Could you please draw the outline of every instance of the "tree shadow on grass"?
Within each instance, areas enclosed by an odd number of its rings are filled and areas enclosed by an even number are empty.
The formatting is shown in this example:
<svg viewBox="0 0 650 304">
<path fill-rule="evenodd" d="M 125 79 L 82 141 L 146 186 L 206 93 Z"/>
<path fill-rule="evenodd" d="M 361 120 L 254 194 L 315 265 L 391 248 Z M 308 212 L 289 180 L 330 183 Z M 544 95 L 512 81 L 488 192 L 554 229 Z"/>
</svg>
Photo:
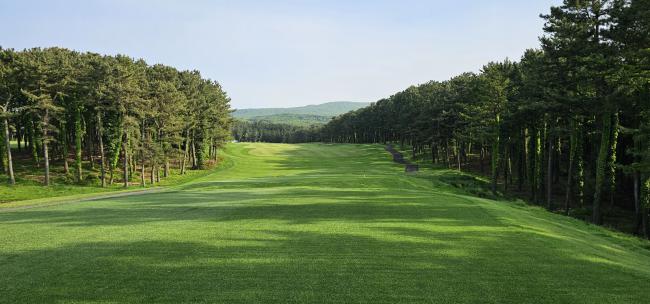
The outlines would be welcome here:
<svg viewBox="0 0 650 304">
<path fill-rule="evenodd" d="M 324 221 L 361 222 L 380 222 L 384 221 L 405 222 L 448 220 L 439 224 L 454 225 L 470 225 L 503 226 L 499 221 L 485 212 L 482 207 L 469 201 L 442 196 L 438 197 L 426 195 L 399 195 L 388 191 L 330 190 L 301 189 L 297 188 L 262 192 L 230 191 L 218 193 L 186 191 L 155 193 L 104 201 L 79 203 L 75 206 L 63 206 L 59 208 L 35 209 L 23 210 L 0 214 L 0 222 L 8 224 L 54 224 L 64 226 L 117 226 L 142 224 L 153 222 L 194 221 L 221 222 L 261 220 L 279 220 L 291 224 L 313 224 Z M 445 199 L 445 204 L 431 204 L 430 200 Z"/>
<path fill-rule="evenodd" d="M 606 263 L 573 257 L 554 248 L 535 247 L 536 238 L 526 234 L 514 234 L 506 231 L 489 234 L 454 232 L 436 233 L 414 228 L 389 231 L 379 228 L 364 234 L 282 230 L 242 231 L 239 237 L 228 236 L 214 240 L 211 244 L 163 240 L 120 242 L 84 242 L 52 248 L 0 254 L 3 275 L 0 279 L 0 303 L 109 302 L 132 303 L 177 303 L 194 302 L 217 303 L 350 303 L 432 303 L 520 303 L 524 302 L 547 303 L 571 302 L 576 303 L 611 302 L 640 303 L 647 292 L 640 282 L 648 279 L 648 273 L 639 273 Z"/>
<path fill-rule="evenodd" d="M 230 182 L 211 181 L 187 185 L 175 191 L 38 209 L 23 210 L 0 214 L 0 223 L 11 231 L 40 231 L 62 228 L 69 235 L 59 241 L 32 245 L 39 249 L 18 251 L 0 250 L 0 303 L 96 302 L 159 303 L 199 302 L 216 303 L 344 303 L 435 303 L 585 303 L 602 302 L 639 303 L 647 298 L 647 288 L 639 282 L 648 282 L 650 274 L 638 265 L 649 262 L 648 256 L 603 249 L 568 237 L 560 238 L 543 230 L 520 226 L 487 212 L 484 206 L 463 196 L 439 193 L 409 184 L 413 180 L 391 166 L 389 155 L 376 154 L 377 147 L 361 147 L 364 151 L 354 153 L 354 158 L 336 160 L 334 156 L 316 160 L 308 155 L 309 151 L 287 151 L 283 160 L 271 160 L 278 171 L 276 176 Z M 118 241 L 111 234 L 110 241 L 88 241 L 110 232 L 130 240 Z M 76 241 L 68 236 L 78 232 L 81 238 Z"/>
</svg>

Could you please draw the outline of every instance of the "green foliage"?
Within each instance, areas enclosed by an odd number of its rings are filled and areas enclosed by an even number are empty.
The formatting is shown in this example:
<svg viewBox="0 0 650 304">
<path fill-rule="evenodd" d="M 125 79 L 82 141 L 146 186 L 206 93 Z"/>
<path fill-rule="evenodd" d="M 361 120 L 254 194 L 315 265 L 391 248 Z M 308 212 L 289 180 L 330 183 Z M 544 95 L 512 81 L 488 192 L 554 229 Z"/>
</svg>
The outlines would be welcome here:
<svg viewBox="0 0 650 304">
<path fill-rule="evenodd" d="M 330 121 L 332 117 L 326 116 L 315 115 L 305 114 L 272 114 L 274 115 L 260 116 L 256 116 L 242 120 L 246 121 L 257 122 L 262 121 L 275 124 L 285 124 L 306 127 L 313 125 L 323 125 Z"/>
<path fill-rule="evenodd" d="M 20 138 L 29 147 L 36 166 L 41 165 L 41 156 L 45 165 L 45 184 L 49 181 L 50 150 L 56 151 L 53 161 L 58 162 L 60 158 L 67 159 L 69 144 L 73 143 L 76 183 L 88 183 L 82 172 L 97 165 L 97 159 L 107 159 L 99 164 L 109 166 L 112 183 L 115 171 L 121 170 L 123 186 L 128 187 L 136 164 L 153 168 L 164 167 L 166 177 L 172 160 L 188 158 L 179 152 L 186 143 L 197 146 L 202 150 L 206 144 L 209 158 L 203 159 L 203 149 L 197 156 L 191 155 L 193 162 L 207 162 L 216 161 L 216 149 L 228 141 L 231 124 L 229 98 L 218 82 L 202 78 L 198 71 L 179 71 L 174 68 L 162 65 L 149 65 L 142 60 L 136 60 L 125 55 L 105 56 L 92 53 L 81 53 L 60 48 L 36 48 L 22 51 L 0 50 L 2 67 L 0 94 L 13 96 L 12 106 L 2 111 L 14 114 L 8 121 L 12 128 L 11 138 Z M 106 180 L 103 176 L 92 175 L 90 179 Z M 187 138 L 192 134 L 200 134 L 200 138 Z M 103 148 L 99 148 L 100 137 Z M 121 159 L 122 167 L 117 169 Z M 140 177 L 145 177 L 141 170 Z"/>
<path fill-rule="evenodd" d="M 320 136 L 323 141 L 352 143 L 379 143 L 394 142 L 411 147 L 414 158 L 430 153 L 430 160 L 461 170 L 480 168 L 481 172 L 490 175 L 494 192 L 501 183 L 506 190 L 511 186 L 512 175 L 517 175 L 520 193 L 526 185 L 534 202 L 546 201 L 551 209 L 559 191 L 565 190 L 565 213 L 570 214 L 570 208 L 583 208 L 583 200 L 591 200 L 592 221 L 599 224 L 615 206 L 635 212 L 635 218 L 649 215 L 648 211 L 635 208 L 634 198 L 637 193 L 630 191 L 630 181 L 650 164 L 647 141 L 639 140 L 647 132 L 650 89 L 650 17 L 648 0 L 571 1 L 567 0 L 542 17 L 545 21 L 540 50 L 528 50 L 519 62 L 504 61 L 488 63 L 479 74 L 466 73 L 443 82 L 433 81 L 408 88 L 367 107 L 340 115 L 324 126 Z M 603 193 L 610 194 L 610 208 L 602 209 Z M 485 160 L 490 161 L 489 173 L 484 168 Z M 618 179 L 624 167 L 628 176 Z M 635 157 L 621 157 L 620 150 Z"/>
</svg>

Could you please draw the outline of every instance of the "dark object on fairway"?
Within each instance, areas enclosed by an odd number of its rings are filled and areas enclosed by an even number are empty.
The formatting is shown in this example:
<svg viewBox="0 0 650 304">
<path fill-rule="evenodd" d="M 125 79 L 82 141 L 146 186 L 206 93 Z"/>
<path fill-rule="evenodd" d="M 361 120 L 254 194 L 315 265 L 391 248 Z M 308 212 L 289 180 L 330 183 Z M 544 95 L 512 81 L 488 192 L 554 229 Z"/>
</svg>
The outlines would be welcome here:
<svg viewBox="0 0 650 304">
<path fill-rule="evenodd" d="M 419 165 L 410 163 L 406 160 L 405 160 L 403 156 L 399 151 L 395 150 L 393 146 L 389 144 L 385 148 L 393 157 L 394 162 L 405 165 L 405 172 L 409 173 L 410 172 L 415 172 L 419 171 Z"/>
<path fill-rule="evenodd" d="M 407 164 L 405 168 L 405 172 L 409 173 L 410 172 L 418 172 L 419 170 L 419 165 L 413 164 Z"/>
</svg>

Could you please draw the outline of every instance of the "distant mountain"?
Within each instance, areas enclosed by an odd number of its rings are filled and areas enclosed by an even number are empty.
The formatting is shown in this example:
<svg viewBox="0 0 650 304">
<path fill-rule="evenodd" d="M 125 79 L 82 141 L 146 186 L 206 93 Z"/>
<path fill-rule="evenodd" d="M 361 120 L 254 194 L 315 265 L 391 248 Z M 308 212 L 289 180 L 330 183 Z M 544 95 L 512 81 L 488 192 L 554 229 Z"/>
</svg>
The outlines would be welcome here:
<svg viewBox="0 0 650 304">
<path fill-rule="evenodd" d="M 261 117 L 282 114 L 294 114 L 311 115 L 328 117 L 329 118 L 351 111 L 368 106 L 371 103 L 363 102 L 336 101 L 338 102 L 331 102 L 315 105 L 311 105 L 299 107 L 281 108 L 267 108 L 245 109 L 238 109 L 233 114 L 234 118 L 246 119 L 250 119 L 254 117 Z"/>
</svg>

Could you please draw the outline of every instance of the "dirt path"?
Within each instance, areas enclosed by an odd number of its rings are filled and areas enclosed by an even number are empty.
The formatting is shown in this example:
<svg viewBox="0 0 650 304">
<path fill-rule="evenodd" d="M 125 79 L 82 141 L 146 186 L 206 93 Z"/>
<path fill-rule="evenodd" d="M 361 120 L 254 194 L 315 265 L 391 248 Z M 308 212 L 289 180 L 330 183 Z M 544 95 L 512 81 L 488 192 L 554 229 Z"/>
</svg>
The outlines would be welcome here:
<svg viewBox="0 0 650 304">
<path fill-rule="evenodd" d="M 405 157 L 390 144 L 388 144 L 385 149 L 393 156 L 393 160 L 397 163 L 402 164 L 405 166 L 405 172 L 415 172 L 419 171 L 419 165 L 415 164 L 413 164 L 404 158 Z"/>
</svg>

